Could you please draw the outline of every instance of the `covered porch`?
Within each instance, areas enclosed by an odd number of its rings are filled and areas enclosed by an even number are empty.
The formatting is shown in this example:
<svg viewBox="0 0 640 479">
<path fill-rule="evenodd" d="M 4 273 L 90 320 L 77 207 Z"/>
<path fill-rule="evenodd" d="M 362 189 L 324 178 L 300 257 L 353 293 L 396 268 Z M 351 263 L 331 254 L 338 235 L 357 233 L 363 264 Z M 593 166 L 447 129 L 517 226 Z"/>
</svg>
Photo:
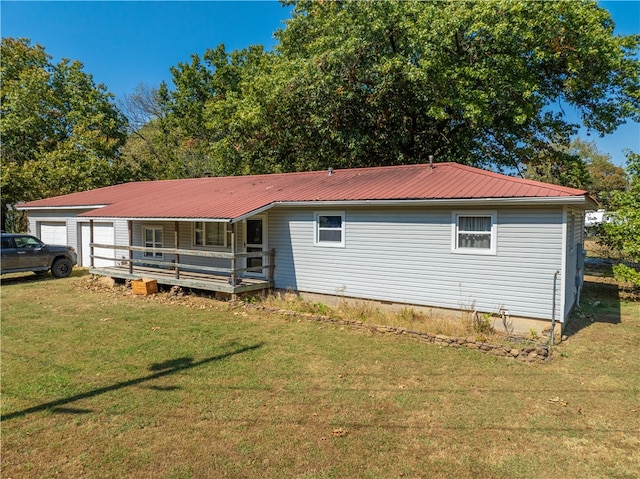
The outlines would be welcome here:
<svg viewBox="0 0 640 479">
<path fill-rule="evenodd" d="M 225 293 L 229 294 L 233 297 L 239 294 L 264 290 L 273 289 L 273 281 L 268 279 L 246 277 L 240 279 L 239 284 L 232 284 L 229 276 L 218 274 L 182 270 L 177 277 L 175 270 L 164 269 L 140 266 L 135 266 L 130 273 L 128 266 L 119 265 L 110 267 L 90 268 L 89 273 L 113 278 L 134 280 L 139 279 L 154 279 L 160 284 Z"/>
<path fill-rule="evenodd" d="M 275 250 L 236 251 L 236 224 L 230 224 L 228 229 L 230 251 L 218 251 L 181 248 L 179 242 L 180 223 L 174 222 L 174 247 L 142 246 L 134 245 L 133 220 L 128 222 L 128 245 L 94 243 L 93 234 L 93 221 L 90 221 L 90 273 L 98 275 L 130 280 L 143 279 L 155 279 L 158 284 L 176 286 L 225 293 L 234 298 L 239 294 L 271 289 L 274 285 Z M 102 260 L 103 266 L 99 267 L 95 265 L 97 259 Z M 104 255 L 108 250 L 109 256 Z M 104 266 L 105 261 L 110 264 Z"/>
</svg>

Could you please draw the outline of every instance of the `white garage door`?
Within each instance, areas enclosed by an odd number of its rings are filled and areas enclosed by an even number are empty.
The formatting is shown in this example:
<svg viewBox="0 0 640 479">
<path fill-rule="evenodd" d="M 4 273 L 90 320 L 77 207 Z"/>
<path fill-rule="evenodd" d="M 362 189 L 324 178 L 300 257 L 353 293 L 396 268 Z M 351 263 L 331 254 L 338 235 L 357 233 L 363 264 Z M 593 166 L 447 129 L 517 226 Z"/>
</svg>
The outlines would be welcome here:
<svg viewBox="0 0 640 479">
<path fill-rule="evenodd" d="M 101 244 L 114 244 L 115 239 L 113 223 L 94 223 L 94 243 Z M 91 255 L 90 240 L 90 223 L 81 223 L 81 238 L 82 249 L 81 253 L 82 261 L 82 266 L 87 267 L 91 267 L 90 253 Z M 94 248 L 94 256 L 100 256 L 108 258 L 115 258 L 115 249 Z M 113 266 L 116 261 L 99 258 L 94 258 L 94 267 L 100 267 Z"/>
<path fill-rule="evenodd" d="M 66 224 L 62 222 L 48 222 L 40 224 L 40 238 L 45 244 L 56 245 L 67 245 L 67 233 Z"/>
</svg>

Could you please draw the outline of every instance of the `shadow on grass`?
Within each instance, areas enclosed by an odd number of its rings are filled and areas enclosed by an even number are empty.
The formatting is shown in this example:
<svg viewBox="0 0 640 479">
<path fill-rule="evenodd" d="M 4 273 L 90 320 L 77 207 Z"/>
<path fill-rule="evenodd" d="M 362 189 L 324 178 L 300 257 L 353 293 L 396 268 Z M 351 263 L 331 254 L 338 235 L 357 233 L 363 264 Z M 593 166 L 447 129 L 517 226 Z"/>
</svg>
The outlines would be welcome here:
<svg viewBox="0 0 640 479">
<path fill-rule="evenodd" d="M 225 353 L 194 362 L 192 358 L 181 358 L 153 364 L 148 368 L 152 371 L 159 371 L 149 375 L 121 382 L 75 395 L 70 397 L 48 402 L 29 408 L 9 413 L 2 416 L 0 420 L 8 420 L 34 413 L 49 410 L 53 412 L 73 414 L 82 414 L 92 412 L 91 410 L 61 407 L 80 400 L 97 396 L 109 392 L 136 385 L 155 379 L 173 374 L 179 371 L 190 369 L 196 367 L 232 356 L 254 350 L 262 347 L 264 343 L 258 343 L 253 345 L 244 347 Z M 171 390 L 172 388 L 151 387 L 151 389 L 162 391 Z"/>
<path fill-rule="evenodd" d="M 607 268 L 591 268 L 586 271 L 580 303 L 580 307 L 575 309 L 564 333 L 568 336 L 573 335 L 595 323 L 619 324 L 621 320 L 621 290 L 618 284 L 611 277 L 609 267 L 607 272 Z"/>
<path fill-rule="evenodd" d="M 49 272 L 40 273 L 24 272 L 22 273 L 11 273 L 2 275 L 1 280 L 2 285 L 7 285 L 42 282 L 53 281 L 60 281 L 61 279 L 56 278 Z M 90 274 L 87 268 L 74 268 L 69 278 L 84 277 Z"/>
</svg>

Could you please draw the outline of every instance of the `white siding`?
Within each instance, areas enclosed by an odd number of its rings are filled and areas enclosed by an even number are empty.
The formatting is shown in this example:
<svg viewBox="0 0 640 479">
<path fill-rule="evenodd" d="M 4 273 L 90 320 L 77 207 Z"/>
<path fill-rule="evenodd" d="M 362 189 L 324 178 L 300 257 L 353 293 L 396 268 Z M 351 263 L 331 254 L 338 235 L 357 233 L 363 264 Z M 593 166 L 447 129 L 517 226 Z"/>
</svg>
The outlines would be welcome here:
<svg viewBox="0 0 640 479">
<path fill-rule="evenodd" d="M 81 262 L 82 246 L 82 223 L 88 223 L 89 219 L 76 216 L 87 210 L 73 209 L 71 210 L 54 210 L 50 211 L 40 210 L 33 210 L 28 212 L 28 232 L 37 236 L 41 236 L 41 225 L 53 222 L 63 222 L 66 226 L 66 231 L 67 239 L 66 244 L 75 248 L 79 255 L 79 259 Z M 120 245 L 128 245 L 128 241 L 127 220 L 122 220 L 114 219 L 113 222 L 115 244 Z M 116 253 L 121 256 L 126 253 L 119 249 Z"/>
<path fill-rule="evenodd" d="M 564 294 L 565 298 L 564 311 L 564 317 L 567 318 L 576 302 L 579 294 L 583 279 L 583 269 L 579 269 L 578 258 L 582 254 L 584 223 L 584 211 L 567 208 L 566 217 L 567 221 L 566 228 L 566 259 L 565 270 L 566 280 L 564 286 Z"/>
<path fill-rule="evenodd" d="M 474 308 L 480 311 L 496 312 L 501 308 L 508 310 L 510 315 L 547 319 L 551 317 L 554 273 L 562 266 L 562 207 L 551 209 L 502 208 L 497 210 L 497 255 L 458 254 L 451 251 L 451 210 L 422 208 L 350 209 L 345 211 L 345 248 L 328 248 L 313 245 L 314 233 L 313 208 L 276 208 L 269 212 L 269 245 L 276 250 L 275 284 L 277 288 L 290 288 L 301 291 L 456 309 Z M 561 303 L 558 291 L 557 306 Z"/>
</svg>

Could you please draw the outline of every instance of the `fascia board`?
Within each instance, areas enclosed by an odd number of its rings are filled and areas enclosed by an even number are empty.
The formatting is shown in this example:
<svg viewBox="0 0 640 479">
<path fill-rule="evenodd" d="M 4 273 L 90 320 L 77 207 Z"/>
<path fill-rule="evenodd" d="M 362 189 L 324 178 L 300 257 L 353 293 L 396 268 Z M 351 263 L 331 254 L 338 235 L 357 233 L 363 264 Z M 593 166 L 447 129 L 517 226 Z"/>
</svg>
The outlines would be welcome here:
<svg viewBox="0 0 640 479">
<path fill-rule="evenodd" d="M 14 206 L 15 209 L 21 211 L 26 211 L 49 210 L 62 210 L 93 209 L 97 209 L 102 208 L 109 205 L 103 204 L 97 205 L 86 205 L 64 206 L 22 206 L 18 205 Z"/>
<path fill-rule="evenodd" d="M 144 222 L 173 222 L 177 221 L 186 222 L 198 222 L 221 223 L 227 223 L 234 222 L 229 218 L 214 218 L 182 217 L 132 217 L 110 216 L 98 216 L 93 215 L 89 216 L 76 216 L 83 220 L 95 220 L 99 221 L 112 220 L 133 221 Z"/>
</svg>

